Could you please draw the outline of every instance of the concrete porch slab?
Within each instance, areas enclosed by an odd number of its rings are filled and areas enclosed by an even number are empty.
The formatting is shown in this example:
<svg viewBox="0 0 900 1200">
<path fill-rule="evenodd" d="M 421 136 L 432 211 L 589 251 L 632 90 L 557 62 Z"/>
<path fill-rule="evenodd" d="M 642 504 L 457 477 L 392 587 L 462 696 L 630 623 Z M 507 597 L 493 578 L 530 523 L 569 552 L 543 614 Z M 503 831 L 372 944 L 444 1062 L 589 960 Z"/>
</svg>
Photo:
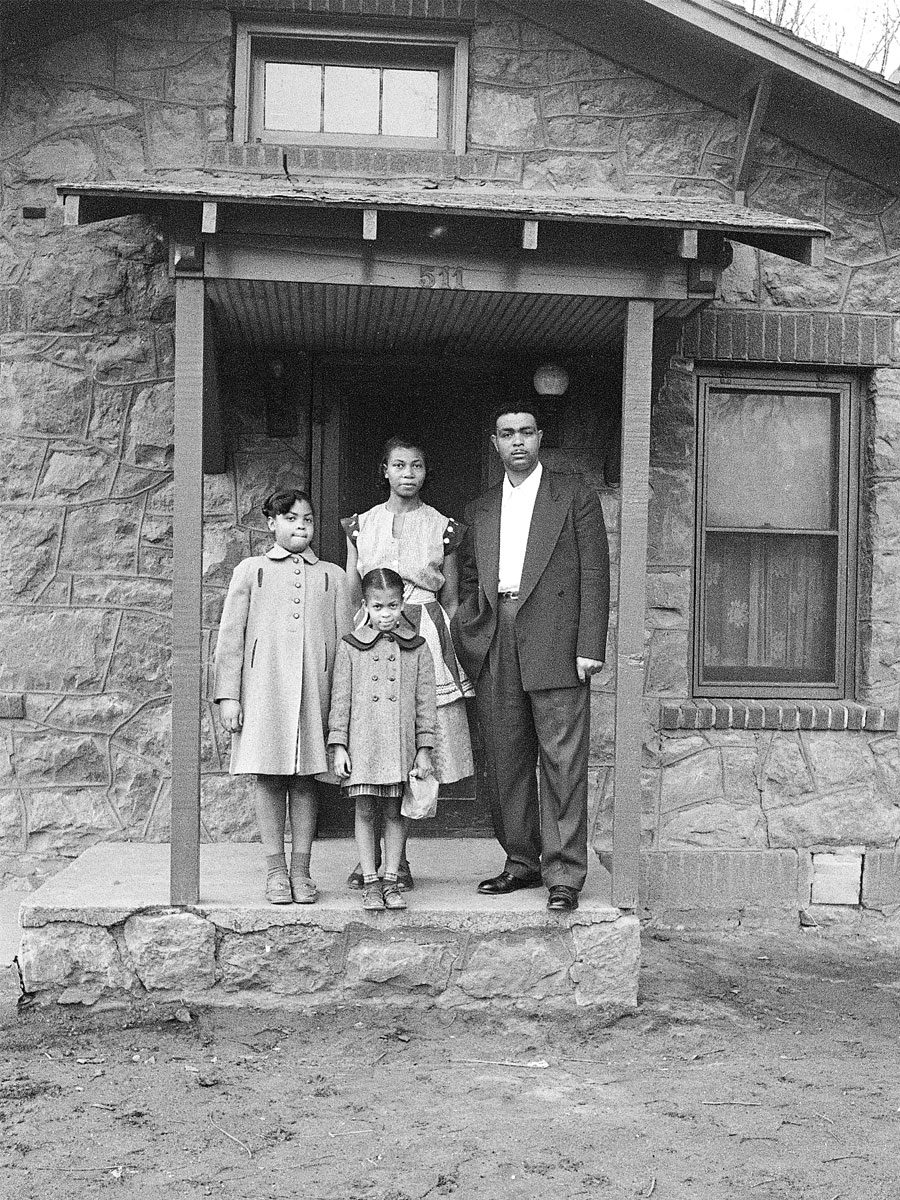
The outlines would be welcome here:
<svg viewBox="0 0 900 1200">
<path fill-rule="evenodd" d="M 26 988 L 40 999 L 72 1003 L 118 1002 L 145 999 L 181 999 L 200 1003 L 290 1007 L 339 1002 L 429 1002 L 449 1006 L 513 1005 L 522 1009 L 591 1007 L 625 1012 L 636 1005 L 639 946 L 638 920 L 609 906 L 606 875 L 595 861 L 576 913 L 547 913 L 545 889 L 528 890 L 500 899 L 478 895 L 474 884 L 499 870 L 502 855 L 492 840 L 424 839 L 409 845 L 416 886 L 405 912 L 363 912 L 359 894 L 346 888 L 345 876 L 357 857 L 352 841 L 322 841 L 315 846 L 312 871 L 322 894 L 316 905 L 271 906 L 264 901 L 261 853 L 257 844 L 215 844 L 201 848 L 201 901 L 187 910 L 168 906 L 168 846 L 127 843 L 96 844 L 21 905 L 22 944 L 20 957 Z"/>
</svg>

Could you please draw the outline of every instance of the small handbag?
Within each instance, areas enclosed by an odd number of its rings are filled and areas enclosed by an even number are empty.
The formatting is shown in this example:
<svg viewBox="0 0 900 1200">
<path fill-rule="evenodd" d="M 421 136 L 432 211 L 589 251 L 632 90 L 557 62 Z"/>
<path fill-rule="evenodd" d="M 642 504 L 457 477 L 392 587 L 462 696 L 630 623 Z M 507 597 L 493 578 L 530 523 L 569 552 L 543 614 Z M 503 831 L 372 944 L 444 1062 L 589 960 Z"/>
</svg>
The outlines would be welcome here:
<svg viewBox="0 0 900 1200">
<path fill-rule="evenodd" d="M 401 805 L 401 815 L 413 819 L 424 819 L 434 817 L 437 811 L 437 802 L 439 787 L 439 781 L 432 773 L 422 778 L 410 775 L 405 783 Z"/>
</svg>

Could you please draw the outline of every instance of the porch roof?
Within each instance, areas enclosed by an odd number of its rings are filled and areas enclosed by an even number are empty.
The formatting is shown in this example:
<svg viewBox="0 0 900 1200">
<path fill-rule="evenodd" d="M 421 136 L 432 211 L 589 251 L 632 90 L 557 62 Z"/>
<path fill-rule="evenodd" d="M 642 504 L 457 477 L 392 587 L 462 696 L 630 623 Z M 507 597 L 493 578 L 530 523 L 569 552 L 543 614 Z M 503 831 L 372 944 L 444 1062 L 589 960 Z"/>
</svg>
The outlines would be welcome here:
<svg viewBox="0 0 900 1200">
<path fill-rule="evenodd" d="M 141 211 L 152 211 L 164 204 L 251 206 L 281 206 L 321 209 L 352 209 L 499 218 L 710 232 L 808 263 L 818 259 L 829 232 L 822 224 L 705 197 L 606 195 L 574 190 L 544 192 L 464 186 L 403 188 L 359 184 L 351 186 L 297 184 L 237 175 L 218 176 L 199 172 L 180 172 L 173 178 L 150 177 L 125 181 L 73 181 L 60 184 L 57 191 L 65 198 L 79 198 L 78 210 L 71 216 L 72 223 L 82 224 Z"/>
</svg>

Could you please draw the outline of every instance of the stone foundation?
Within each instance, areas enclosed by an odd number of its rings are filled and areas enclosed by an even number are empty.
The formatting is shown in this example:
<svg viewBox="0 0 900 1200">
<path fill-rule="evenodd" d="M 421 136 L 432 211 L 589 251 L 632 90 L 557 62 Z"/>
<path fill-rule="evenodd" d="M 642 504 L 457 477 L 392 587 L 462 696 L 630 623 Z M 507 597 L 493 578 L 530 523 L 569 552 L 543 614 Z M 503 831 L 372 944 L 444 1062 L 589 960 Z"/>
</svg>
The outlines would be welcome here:
<svg viewBox="0 0 900 1200">
<path fill-rule="evenodd" d="M 490 841 L 433 839 L 410 847 L 417 883 L 405 912 L 363 912 L 359 894 L 346 889 L 345 876 L 357 855 L 351 842 L 333 841 L 316 845 L 313 871 L 323 895 L 315 906 L 270 906 L 262 900 L 263 870 L 258 845 L 203 846 L 201 903 L 189 910 L 168 907 L 168 846 L 97 844 L 31 896 L 21 907 L 22 943 L 19 959 L 26 989 L 40 1001 L 76 1004 L 184 1001 L 200 1004 L 293 1008 L 338 1003 L 432 1004 L 454 1008 L 512 1007 L 525 1011 L 591 1008 L 612 1016 L 636 1007 L 640 932 L 637 917 L 622 915 L 602 899 L 603 875 L 594 865 L 577 912 L 548 914 L 544 889 L 523 891 L 501 900 L 476 894 L 474 883 L 500 868 L 498 848 Z"/>
</svg>

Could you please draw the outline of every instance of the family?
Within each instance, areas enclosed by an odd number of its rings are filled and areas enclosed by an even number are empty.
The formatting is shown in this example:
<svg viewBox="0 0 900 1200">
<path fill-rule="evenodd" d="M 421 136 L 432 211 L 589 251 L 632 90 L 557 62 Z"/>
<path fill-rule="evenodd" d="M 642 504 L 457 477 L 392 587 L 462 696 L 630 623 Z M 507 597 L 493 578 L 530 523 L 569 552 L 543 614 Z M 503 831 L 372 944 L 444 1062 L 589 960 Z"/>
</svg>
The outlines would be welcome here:
<svg viewBox="0 0 900 1200">
<path fill-rule="evenodd" d="M 234 569 L 217 640 L 215 698 L 223 727 L 232 734 L 231 773 L 256 775 L 256 812 L 266 864 L 265 898 L 273 904 L 314 903 L 319 893 L 310 873 L 317 814 L 316 779 L 339 780 L 343 795 L 354 800 L 358 862 L 347 878 L 367 909 L 403 909 L 413 880 L 405 852 L 410 816 L 433 812 L 438 787 L 474 773 L 465 700 L 475 694 L 495 835 L 507 857 L 500 873 L 478 884 L 479 893 L 498 896 L 546 885 L 550 911 L 575 910 L 587 871 L 587 778 L 590 676 L 603 667 L 608 622 L 609 568 L 607 540 L 599 498 L 576 477 L 548 471 L 540 462 L 541 428 L 533 406 L 495 410 L 489 436 L 504 468 L 504 479 L 468 506 L 462 524 L 444 516 L 420 498 L 428 473 L 425 453 L 415 439 L 394 436 L 383 448 L 378 472 L 386 501 L 341 522 L 347 538 L 347 569 L 319 559 L 311 548 L 316 522 L 310 497 L 299 488 L 277 491 L 262 506 L 275 545 L 264 555 L 245 559 Z M 286 819 L 291 827 L 290 863 L 285 858 Z"/>
</svg>

